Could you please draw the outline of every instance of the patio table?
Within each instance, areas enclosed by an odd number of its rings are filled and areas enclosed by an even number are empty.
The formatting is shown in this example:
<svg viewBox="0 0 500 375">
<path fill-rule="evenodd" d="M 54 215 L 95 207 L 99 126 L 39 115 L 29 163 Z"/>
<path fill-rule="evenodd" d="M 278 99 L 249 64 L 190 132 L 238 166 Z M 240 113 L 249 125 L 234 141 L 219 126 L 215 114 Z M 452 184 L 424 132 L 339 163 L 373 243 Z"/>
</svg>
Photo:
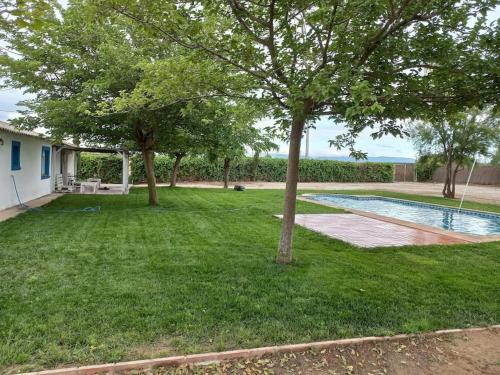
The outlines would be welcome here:
<svg viewBox="0 0 500 375">
<path fill-rule="evenodd" d="M 87 181 L 85 182 L 81 182 L 81 186 L 80 191 L 81 193 L 85 193 L 88 189 L 91 193 L 96 193 L 98 189 L 98 183 L 96 182 Z"/>
<path fill-rule="evenodd" d="M 88 177 L 87 182 L 90 182 L 97 183 L 97 189 L 100 189 L 101 181 L 101 179 L 99 178 L 89 178 Z"/>
</svg>

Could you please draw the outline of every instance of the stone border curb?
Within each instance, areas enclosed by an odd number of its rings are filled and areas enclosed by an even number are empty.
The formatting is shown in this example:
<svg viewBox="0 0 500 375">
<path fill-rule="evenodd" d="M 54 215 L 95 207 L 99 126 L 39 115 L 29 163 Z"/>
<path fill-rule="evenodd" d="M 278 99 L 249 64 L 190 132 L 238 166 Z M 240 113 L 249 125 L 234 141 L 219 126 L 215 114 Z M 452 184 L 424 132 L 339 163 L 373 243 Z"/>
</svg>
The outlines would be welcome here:
<svg viewBox="0 0 500 375">
<path fill-rule="evenodd" d="M 176 366 L 186 364 L 199 364 L 209 362 L 216 362 L 240 358 L 257 358 L 267 354 L 272 354 L 290 352 L 299 352 L 313 349 L 318 350 L 336 346 L 382 341 L 393 341 L 403 339 L 418 337 L 431 337 L 446 334 L 463 333 L 492 330 L 500 329 L 500 324 L 487 327 L 460 329 L 455 329 L 441 330 L 420 334 L 403 334 L 392 336 L 376 336 L 345 339 L 286 345 L 237 350 L 222 352 L 217 352 L 180 356 L 122 362 L 47 370 L 42 371 L 18 374 L 19 375 L 92 375 L 100 373 L 112 373 L 166 366 Z"/>
</svg>

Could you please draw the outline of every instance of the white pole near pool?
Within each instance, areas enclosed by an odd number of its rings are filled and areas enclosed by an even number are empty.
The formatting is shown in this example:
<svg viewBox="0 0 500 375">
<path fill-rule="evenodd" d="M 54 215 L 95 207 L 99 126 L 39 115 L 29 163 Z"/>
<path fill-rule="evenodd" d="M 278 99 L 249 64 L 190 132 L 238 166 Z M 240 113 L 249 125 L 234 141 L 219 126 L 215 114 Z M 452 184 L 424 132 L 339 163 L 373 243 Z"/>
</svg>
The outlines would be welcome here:
<svg viewBox="0 0 500 375">
<path fill-rule="evenodd" d="M 305 158 L 308 159 L 309 157 L 309 129 L 310 131 L 309 126 L 306 130 L 306 141 L 305 154 Z"/>
<path fill-rule="evenodd" d="M 458 212 L 460 212 L 468 186 L 477 160 L 477 158 L 474 158 L 474 161 L 471 168 L 464 190 L 462 195 L 461 200 L 459 207 Z"/>
</svg>

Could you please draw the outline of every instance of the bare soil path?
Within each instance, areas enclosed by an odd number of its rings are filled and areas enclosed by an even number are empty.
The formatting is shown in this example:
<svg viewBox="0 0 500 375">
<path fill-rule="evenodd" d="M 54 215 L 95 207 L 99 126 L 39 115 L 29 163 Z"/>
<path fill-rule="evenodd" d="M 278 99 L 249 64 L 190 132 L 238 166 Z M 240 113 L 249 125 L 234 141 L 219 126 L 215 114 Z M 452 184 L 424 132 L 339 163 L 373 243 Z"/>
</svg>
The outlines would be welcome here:
<svg viewBox="0 0 500 375">
<path fill-rule="evenodd" d="M 325 350 L 269 355 L 255 359 L 242 359 L 202 365 L 186 365 L 178 367 L 166 367 L 140 372 L 142 374 L 181 375 L 188 374 L 242 374 L 246 375 L 261 374 L 350 374 L 383 375 L 387 374 L 416 375 L 428 374 L 457 375 L 473 374 L 496 375 L 500 374 L 500 328 L 483 331 L 465 332 L 432 336 L 419 336 L 392 341 L 372 342 L 338 346 Z"/>
</svg>

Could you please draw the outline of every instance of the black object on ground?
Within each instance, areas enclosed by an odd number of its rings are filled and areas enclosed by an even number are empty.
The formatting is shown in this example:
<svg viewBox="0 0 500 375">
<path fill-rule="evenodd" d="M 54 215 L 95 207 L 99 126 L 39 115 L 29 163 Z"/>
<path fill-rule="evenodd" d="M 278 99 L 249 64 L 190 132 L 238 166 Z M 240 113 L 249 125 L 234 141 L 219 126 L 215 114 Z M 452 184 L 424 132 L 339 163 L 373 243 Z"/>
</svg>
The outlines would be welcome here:
<svg viewBox="0 0 500 375">
<path fill-rule="evenodd" d="M 235 191 L 244 191 L 246 190 L 245 186 L 241 185 L 235 185 L 234 188 Z"/>
</svg>

